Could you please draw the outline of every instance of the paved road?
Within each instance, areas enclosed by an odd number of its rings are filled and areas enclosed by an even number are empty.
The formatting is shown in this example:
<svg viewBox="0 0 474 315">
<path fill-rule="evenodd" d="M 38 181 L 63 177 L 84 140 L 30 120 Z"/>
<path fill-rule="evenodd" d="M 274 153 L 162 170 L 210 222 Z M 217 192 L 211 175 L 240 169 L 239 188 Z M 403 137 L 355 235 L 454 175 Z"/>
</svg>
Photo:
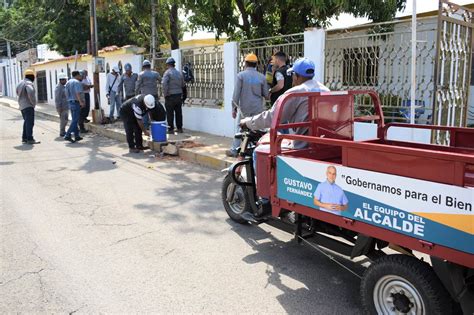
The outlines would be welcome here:
<svg viewBox="0 0 474 315">
<path fill-rule="evenodd" d="M 35 137 L 43 143 L 33 146 L 21 145 L 19 138 L 22 122 L 18 111 L 0 106 L 0 192 L 0 313 L 11 312 L 59 313 L 122 312 L 265 313 L 352 314 L 361 312 L 358 294 L 359 280 L 310 248 L 295 244 L 289 235 L 266 226 L 258 227 L 238 225 L 228 220 L 219 200 L 221 173 L 174 159 L 152 159 L 145 155 L 129 155 L 124 144 L 89 134 L 81 144 L 66 144 L 58 138 L 57 123 L 36 119 Z M 350 261 L 343 261 L 347 265 L 355 267 Z"/>
</svg>

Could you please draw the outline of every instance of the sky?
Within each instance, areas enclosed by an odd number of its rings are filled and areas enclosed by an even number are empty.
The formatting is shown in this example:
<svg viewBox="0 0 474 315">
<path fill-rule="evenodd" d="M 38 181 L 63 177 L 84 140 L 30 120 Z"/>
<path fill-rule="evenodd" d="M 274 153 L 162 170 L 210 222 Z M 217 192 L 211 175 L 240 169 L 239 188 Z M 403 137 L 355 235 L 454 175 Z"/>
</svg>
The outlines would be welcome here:
<svg viewBox="0 0 474 315">
<path fill-rule="evenodd" d="M 370 22 L 365 18 L 356 18 L 350 14 L 342 14 L 337 18 L 330 19 L 331 25 L 328 29 L 342 28 Z M 416 0 L 417 13 L 421 13 L 438 9 L 438 0 Z M 184 35 L 183 40 L 198 39 L 210 38 L 214 38 L 214 34 L 210 32 L 199 31 L 193 35 L 189 32 L 185 32 Z M 402 16 L 411 15 L 413 10 L 413 0 L 407 0 L 406 9 L 402 12 L 398 12 L 396 16 L 398 17 Z M 474 0 L 453 0 L 453 2 L 459 5 L 463 5 L 467 4 L 474 3 Z"/>
</svg>

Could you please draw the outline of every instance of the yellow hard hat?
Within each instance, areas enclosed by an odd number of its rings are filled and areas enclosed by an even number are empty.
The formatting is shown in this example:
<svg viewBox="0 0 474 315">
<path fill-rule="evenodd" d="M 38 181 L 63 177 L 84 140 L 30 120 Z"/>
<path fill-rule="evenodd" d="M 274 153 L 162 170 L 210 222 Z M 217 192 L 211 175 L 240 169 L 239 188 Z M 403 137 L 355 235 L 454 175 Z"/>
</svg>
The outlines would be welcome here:
<svg viewBox="0 0 474 315">
<path fill-rule="evenodd" d="M 244 61 L 248 62 L 257 63 L 258 61 L 258 59 L 256 55 L 252 53 L 248 54 L 247 54 L 244 60 Z"/>
<path fill-rule="evenodd" d="M 35 74 L 34 70 L 32 69 L 26 69 L 24 74 L 25 76 L 30 75 L 34 76 Z"/>
</svg>

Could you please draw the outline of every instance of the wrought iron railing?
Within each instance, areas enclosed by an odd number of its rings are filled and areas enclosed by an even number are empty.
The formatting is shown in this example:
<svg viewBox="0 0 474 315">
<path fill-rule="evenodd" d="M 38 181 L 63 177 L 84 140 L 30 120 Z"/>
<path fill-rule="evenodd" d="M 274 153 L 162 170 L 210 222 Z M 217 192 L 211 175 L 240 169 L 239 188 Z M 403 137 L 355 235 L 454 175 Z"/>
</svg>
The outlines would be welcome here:
<svg viewBox="0 0 474 315">
<path fill-rule="evenodd" d="M 185 67 L 188 63 L 195 79 L 187 84 L 187 97 L 186 104 L 193 106 L 219 107 L 223 106 L 224 82 L 224 66 L 223 45 L 214 45 L 185 49 L 181 49 L 181 66 Z"/>
<path fill-rule="evenodd" d="M 451 3 L 446 0 L 440 0 L 438 16 L 438 56 L 436 60 L 436 70 L 435 74 L 436 86 L 434 113 L 434 123 L 446 126 L 465 126 L 468 116 L 474 114 L 474 105 L 469 106 L 469 96 L 471 71 L 474 19 L 474 10 Z M 449 143 L 449 137 L 446 133 L 438 132 L 435 136 L 434 141 L 438 143 Z"/>
<path fill-rule="evenodd" d="M 325 50 L 325 84 L 332 90 L 368 89 L 377 91 L 380 96 L 386 122 L 410 122 L 411 60 L 411 20 L 400 20 L 329 31 L 327 34 Z M 433 113 L 434 69 L 436 54 L 436 17 L 418 19 L 417 32 L 416 90 L 415 117 L 416 123 L 425 124 L 432 123 Z M 368 113 L 372 107 L 370 98 L 361 97 L 356 98 L 356 108 L 359 113 Z"/>
<path fill-rule="evenodd" d="M 296 34 L 286 35 L 243 41 L 239 43 L 238 65 L 240 70 L 244 70 L 244 61 L 245 55 L 252 53 L 256 54 L 258 58 L 258 70 L 263 73 L 272 55 L 278 51 L 282 51 L 286 53 L 288 57 L 288 62 L 291 64 L 298 58 L 303 56 L 304 52 L 304 33 L 298 33 Z"/>
</svg>

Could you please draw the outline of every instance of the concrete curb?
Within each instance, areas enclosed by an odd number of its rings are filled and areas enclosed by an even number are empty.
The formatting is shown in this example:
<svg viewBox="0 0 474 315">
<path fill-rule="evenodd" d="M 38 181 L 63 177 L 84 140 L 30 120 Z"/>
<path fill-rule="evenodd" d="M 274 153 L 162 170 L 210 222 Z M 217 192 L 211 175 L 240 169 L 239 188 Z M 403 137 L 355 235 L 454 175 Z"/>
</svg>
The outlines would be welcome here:
<svg viewBox="0 0 474 315">
<path fill-rule="evenodd" d="M 180 148 L 179 151 L 179 157 L 183 160 L 214 169 L 219 170 L 229 167 L 232 163 L 207 153 L 198 152 L 196 149 Z M 96 134 L 122 142 L 126 142 L 126 137 L 125 133 L 110 129 L 104 128 L 103 126 L 90 123 L 86 123 L 87 129 Z M 59 117 L 55 115 L 38 111 L 35 111 L 35 115 L 42 118 L 52 121 L 59 122 Z M 155 143 L 149 140 L 148 145 L 153 150 L 158 151 L 161 144 Z M 0 104 L 7 107 L 17 109 L 9 104 L 0 100 Z"/>
</svg>

